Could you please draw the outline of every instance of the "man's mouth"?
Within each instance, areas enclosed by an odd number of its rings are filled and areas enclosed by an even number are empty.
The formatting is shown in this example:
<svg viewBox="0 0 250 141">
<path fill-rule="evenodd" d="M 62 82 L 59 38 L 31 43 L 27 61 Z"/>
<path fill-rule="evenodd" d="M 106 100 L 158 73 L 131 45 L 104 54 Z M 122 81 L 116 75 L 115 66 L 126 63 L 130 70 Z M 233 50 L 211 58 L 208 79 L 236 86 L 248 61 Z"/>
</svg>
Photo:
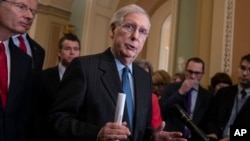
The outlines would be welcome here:
<svg viewBox="0 0 250 141">
<path fill-rule="evenodd" d="M 129 44 L 125 44 L 125 46 L 129 49 L 133 50 L 136 49 L 135 46 Z"/>
</svg>

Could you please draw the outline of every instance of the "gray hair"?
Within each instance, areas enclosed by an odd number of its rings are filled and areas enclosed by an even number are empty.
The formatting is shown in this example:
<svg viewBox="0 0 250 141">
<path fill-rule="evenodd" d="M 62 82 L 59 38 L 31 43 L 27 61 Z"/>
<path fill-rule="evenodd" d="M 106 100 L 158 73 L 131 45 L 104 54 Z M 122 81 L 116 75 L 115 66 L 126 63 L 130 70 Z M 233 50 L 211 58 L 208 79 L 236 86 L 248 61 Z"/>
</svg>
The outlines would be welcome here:
<svg viewBox="0 0 250 141">
<path fill-rule="evenodd" d="M 144 9 L 139 6 L 135 4 L 132 4 L 125 6 L 121 8 L 117 11 L 114 14 L 110 22 L 110 26 L 112 26 L 116 27 L 117 25 L 122 23 L 124 19 L 124 18 L 127 14 L 134 13 L 139 13 L 144 15 L 147 16 L 149 23 L 149 29 L 150 27 L 150 18 L 146 11 Z"/>
</svg>

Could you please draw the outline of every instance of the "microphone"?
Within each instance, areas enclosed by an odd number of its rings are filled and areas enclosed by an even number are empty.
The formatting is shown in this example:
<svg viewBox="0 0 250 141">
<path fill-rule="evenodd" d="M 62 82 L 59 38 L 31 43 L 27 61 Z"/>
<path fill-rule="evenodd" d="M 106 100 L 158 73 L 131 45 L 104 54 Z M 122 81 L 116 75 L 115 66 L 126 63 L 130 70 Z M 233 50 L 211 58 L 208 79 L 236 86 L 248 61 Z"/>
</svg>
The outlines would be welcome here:
<svg viewBox="0 0 250 141">
<path fill-rule="evenodd" d="M 177 116 L 189 129 L 192 132 L 196 134 L 200 137 L 201 141 L 208 141 L 210 140 L 202 130 L 197 127 L 186 113 L 182 108 L 180 105 L 176 104 L 175 104 L 173 108 L 174 110 L 174 112 Z"/>
</svg>

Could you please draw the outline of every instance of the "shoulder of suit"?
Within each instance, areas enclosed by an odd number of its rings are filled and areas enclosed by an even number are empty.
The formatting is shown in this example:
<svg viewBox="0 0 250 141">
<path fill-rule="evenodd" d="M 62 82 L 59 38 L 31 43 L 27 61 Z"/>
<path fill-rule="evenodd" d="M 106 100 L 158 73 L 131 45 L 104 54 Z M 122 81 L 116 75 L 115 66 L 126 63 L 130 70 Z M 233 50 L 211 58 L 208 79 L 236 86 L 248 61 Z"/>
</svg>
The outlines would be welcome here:
<svg viewBox="0 0 250 141">
<path fill-rule="evenodd" d="M 48 72 L 58 70 L 58 65 L 56 66 L 47 68 L 42 71 L 44 72 Z"/>
</svg>

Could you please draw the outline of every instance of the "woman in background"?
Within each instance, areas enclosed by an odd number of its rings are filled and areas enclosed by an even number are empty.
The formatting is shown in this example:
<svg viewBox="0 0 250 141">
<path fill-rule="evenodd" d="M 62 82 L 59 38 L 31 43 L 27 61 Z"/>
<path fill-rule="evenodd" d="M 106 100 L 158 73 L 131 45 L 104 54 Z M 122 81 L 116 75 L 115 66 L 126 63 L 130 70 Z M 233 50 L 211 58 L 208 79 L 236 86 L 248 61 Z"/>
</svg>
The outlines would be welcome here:
<svg viewBox="0 0 250 141">
<path fill-rule="evenodd" d="M 211 79 L 211 84 L 209 88 L 210 92 L 211 91 L 215 96 L 216 94 L 220 88 L 221 88 L 225 87 L 230 86 L 232 85 L 232 81 L 230 77 L 227 73 L 221 72 L 219 72 L 215 74 Z"/>
<path fill-rule="evenodd" d="M 154 93 L 152 93 L 152 114 L 151 125 L 154 129 L 158 129 L 156 128 L 159 127 L 162 122 L 162 120 L 160 108 L 157 95 Z M 148 61 L 140 59 L 141 60 L 135 60 L 135 63 L 146 71 L 150 73 L 152 75 L 153 70 L 152 66 Z"/>
</svg>

